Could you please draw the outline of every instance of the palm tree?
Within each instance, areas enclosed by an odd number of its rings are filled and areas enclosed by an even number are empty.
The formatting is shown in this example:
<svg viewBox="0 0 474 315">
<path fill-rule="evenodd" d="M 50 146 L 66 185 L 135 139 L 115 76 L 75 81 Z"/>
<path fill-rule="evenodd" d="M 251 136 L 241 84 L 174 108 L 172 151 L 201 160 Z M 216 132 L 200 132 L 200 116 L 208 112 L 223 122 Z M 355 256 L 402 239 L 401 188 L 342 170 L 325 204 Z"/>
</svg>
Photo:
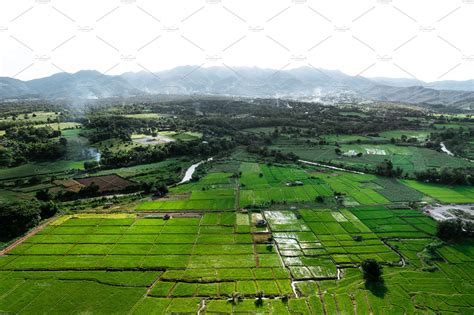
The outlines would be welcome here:
<svg viewBox="0 0 474 315">
<path fill-rule="evenodd" d="M 262 291 L 258 291 L 256 294 L 256 305 L 261 306 L 263 304 L 264 292 Z"/>
<path fill-rule="evenodd" d="M 287 303 L 290 297 L 291 296 L 287 293 L 286 293 L 282 295 L 281 298 L 281 299 L 283 303 Z"/>
<path fill-rule="evenodd" d="M 240 293 L 236 292 L 233 292 L 229 295 L 228 302 L 230 302 L 235 305 L 237 302 L 241 300 L 241 297 Z"/>
</svg>

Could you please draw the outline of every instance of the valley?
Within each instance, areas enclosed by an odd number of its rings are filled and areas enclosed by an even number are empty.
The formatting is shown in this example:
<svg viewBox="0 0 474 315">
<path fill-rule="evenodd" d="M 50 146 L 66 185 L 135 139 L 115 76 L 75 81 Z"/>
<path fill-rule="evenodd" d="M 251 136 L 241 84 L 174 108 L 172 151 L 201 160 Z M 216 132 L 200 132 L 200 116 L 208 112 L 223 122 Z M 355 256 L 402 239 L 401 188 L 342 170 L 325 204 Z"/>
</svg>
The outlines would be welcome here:
<svg viewBox="0 0 474 315">
<path fill-rule="evenodd" d="M 263 314 L 472 314 L 474 290 L 473 208 L 474 204 L 474 121 L 470 112 L 404 103 L 342 104 L 328 106 L 317 103 L 261 98 L 194 97 L 177 99 L 104 99 L 77 106 L 59 102 L 7 102 L 0 104 L 0 245 L 4 249 L 0 255 L 0 312 L 25 314 L 34 313 L 223 314 L 238 313 Z M 374 276 L 366 264 L 374 264 L 382 274 Z"/>
</svg>

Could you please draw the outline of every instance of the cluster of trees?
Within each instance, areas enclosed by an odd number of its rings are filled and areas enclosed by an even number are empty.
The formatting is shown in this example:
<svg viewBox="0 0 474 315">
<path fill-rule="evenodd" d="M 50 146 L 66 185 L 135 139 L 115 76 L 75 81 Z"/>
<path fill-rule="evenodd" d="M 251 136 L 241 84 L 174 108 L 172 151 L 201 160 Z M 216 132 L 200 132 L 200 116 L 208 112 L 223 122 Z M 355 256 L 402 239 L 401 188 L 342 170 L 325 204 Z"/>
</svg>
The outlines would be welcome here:
<svg viewBox="0 0 474 315">
<path fill-rule="evenodd" d="M 439 222 L 437 228 L 437 236 L 441 239 L 447 241 L 456 241 L 474 237 L 474 224 L 469 221 L 465 221 L 458 219 L 454 220 L 447 220 Z"/>
<path fill-rule="evenodd" d="M 423 171 L 415 172 L 416 179 L 422 181 L 426 182 L 447 184 L 454 185 L 474 185 L 474 168 L 442 168 L 441 170 L 433 169 L 428 169 Z"/>
<path fill-rule="evenodd" d="M 44 160 L 52 160 L 60 158 L 66 154 L 67 139 L 60 137 L 61 133 L 60 132 L 49 127 L 41 127 L 37 128 L 31 127 L 25 127 L 19 128 L 15 127 L 7 130 L 1 142 L 0 151 L 0 166 L 13 166 L 22 164 L 29 161 Z"/>
<path fill-rule="evenodd" d="M 434 132 L 430 134 L 430 140 L 434 143 L 430 146 L 435 146 L 439 148 L 439 143 L 443 142 L 450 151 L 456 154 L 461 156 L 465 154 L 466 147 L 466 143 L 474 138 L 474 128 L 465 129 L 461 127 L 462 128 L 452 129 L 454 128 L 447 129 L 441 132 Z"/>
<path fill-rule="evenodd" d="M 401 177 L 403 173 L 403 171 L 400 167 L 394 168 L 393 163 L 389 160 L 384 160 L 384 161 L 376 165 L 375 173 L 378 175 L 382 176 L 391 177 Z"/>
<path fill-rule="evenodd" d="M 120 139 L 124 141 L 130 141 L 132 133 L 138 133 L 151 134 L 155 133 L 159 130 L 166 130 L 174 127 L 169 120 L 157 119 L 149 119 L 131 118 L 123 116 L 113 115 L 98 115 L 96 116 L 92 116 L 85 126 L 90 129 L 94 129 L 94 131 L 87 134 L 88 139 L 91 143 L 95 143 L 113 138 Z"/>
<path fill-rule="evenodd" d="M 278 150 L 269 150 L 268 147 L 264 146 L 254 145 L 251 145 L 247 146 L 247 152 L 260 155 L 261 156 L 267 158 L 272 158 L 277 162 L 295 162 L 298 160 L 298 156 L 292 152 L 285 153 Z"/>
<path fill-rule="evenodd" d="M 202 141 L 198 140 L 192 141 L 178 141 L 169 143 L 161 147 L 157 146 L 135 147 L 129 150 L 117 151 L 103 150 L 101 157 L 101 163 L 103 167 L 111 168 L 135 165 L 149 163 L 158 162 L 170 157 L 181 156 L 206 157 L 221 154 L 235 147 L 236 143 L 232 140 L 220 138 L 214 138 L 207 141 Z"/>
<path fill-rule="evenodd" d="M 21 235 L 38 224 L 42 220 L 54 216 L 58 211 L 57 205 L 51 202 L 43 202 L 27 201 L 29 202 L 21 201 L 23 202 L 1 203 L 0 206 L 0 240 L 7 241 L 12 239 Z"/>
</svg>

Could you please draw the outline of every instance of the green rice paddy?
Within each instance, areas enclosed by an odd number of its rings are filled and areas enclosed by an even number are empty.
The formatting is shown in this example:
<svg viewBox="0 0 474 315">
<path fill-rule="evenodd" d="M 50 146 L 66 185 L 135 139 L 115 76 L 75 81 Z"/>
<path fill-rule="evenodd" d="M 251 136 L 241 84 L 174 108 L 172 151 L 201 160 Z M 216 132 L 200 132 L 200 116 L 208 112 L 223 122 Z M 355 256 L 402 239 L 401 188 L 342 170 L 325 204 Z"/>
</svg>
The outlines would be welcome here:
<svg viewBox="0 0 474 315">
<path fill-rule="evenodd" d="M 408 208 L 408 202 L 435 199 L 441 202 L 472 202 L 473 190 L 469 187 L 452 187 L 335 171 L 302 165 L 284 165 L 239 161 L 217 161 L 206 175 L 198 180 L 171 187 L 168 197 L 139 202 L 133 213 L 107 214 L 83 214 L 62 216 L 0 257 L 0 313 L 109 313 L 158 314 L 191 313 L 228 314 L 233 313 L 268 314 L 383 314 L 472 313 L 474 290 L 474 254 L 472 242 L 438 244 L 429 258 L 426 251 L 436 240 L 436 221 L 418 210 Z M 359 266 L 365 259 L 375 259 L 383 265 L 383 282 L 367 286 Z M 125 176 L 153 176 L 152 169 L 174 167 L 184 161 L 170 161 L 118 170 Z M 256 299 L 260 291 L 265 297 L 260 304 Z M 169 220 L 162 219 L 165 212 L 172 216 Z M 265 220 L 266 224 L 257 227 L 258 220 Z M 341 196 L 341 202 L 335 202 L 335 194 Z M 317 196 L 323 197 L 323 203 L 315 200 Z"/>
</svg>

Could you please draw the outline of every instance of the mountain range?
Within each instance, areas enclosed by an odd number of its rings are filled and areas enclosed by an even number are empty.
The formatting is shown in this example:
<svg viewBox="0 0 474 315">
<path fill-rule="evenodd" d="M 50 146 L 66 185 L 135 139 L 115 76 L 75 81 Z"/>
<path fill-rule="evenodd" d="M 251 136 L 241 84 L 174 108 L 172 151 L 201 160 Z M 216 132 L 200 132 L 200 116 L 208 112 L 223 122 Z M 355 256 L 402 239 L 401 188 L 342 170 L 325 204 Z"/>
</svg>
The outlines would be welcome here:
<svg viewBox="0 0 474 315">
<path fill-rule="evenodd" d="M 328 70 L 305 67 L 287 70 L 264 69 L 253 67 L 212 67 L 206 68 L 191 66 L 184 66 L 154 73 L 148 72 L 128 72 L 121 75 L 108 75 L 92 70 L 85 70 L 74 73 L 58 73 L 51 76 L 27 81 L 0 76 L 0 99 L 50 99 L 61 100 L 83 99 L 87 100 L 114 97 L 127 97 L 160 94 L 187 95 L 191 94 L 254 97 L 274 97 L 296 99 L 308 99 L 325 103 L 350 102 L 383 101 L 448 105 L 464 109 L 474 109 L 474 80 L 425 82 L 414 79 L 380 78 L 368 78 L 360 76 L 350 76 L 336 70 Z"/>
</svg>

